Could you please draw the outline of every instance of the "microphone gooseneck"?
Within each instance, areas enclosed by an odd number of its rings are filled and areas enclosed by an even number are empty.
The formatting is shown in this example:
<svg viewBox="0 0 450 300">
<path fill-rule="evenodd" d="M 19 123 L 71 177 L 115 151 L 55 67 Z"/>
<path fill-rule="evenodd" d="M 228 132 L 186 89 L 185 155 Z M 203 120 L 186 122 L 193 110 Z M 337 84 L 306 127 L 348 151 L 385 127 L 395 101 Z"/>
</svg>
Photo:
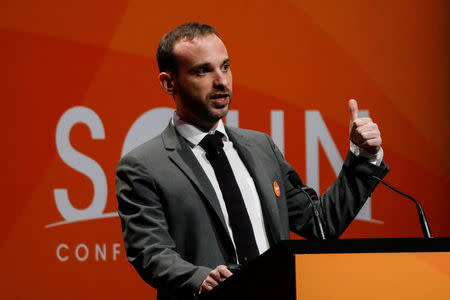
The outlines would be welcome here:
<svg viewBox="0 0 450 300">
<path fill-rule="evenodd" d="M 371 177 L 380 182 L 391 189 L 405 197 L 413 201 L 416 205 L 420 223 L 421 225 L 422 231 L 425 238 L 432 238 L 431 232 L 428 223 L 426 216 L 423 210 L 421 205 L 417 200 L 403 192 L 400 191 L 384 181 L 380 178 L 376 176 L 372 175 L 373 176 Z"/>
<path fill-rule="evenodd" d="M 303 192 L 307 197 L 313 210 L 314 220 L 315 225 L 319 232 L 321 241 L 322 240 L 326 240 L 325 234 L 324 232 L 323 225 L 320 218 L 319 212 L 314 202 L 308 193 L 304 190 L 304 186 L 300 178 L 297 173 L 293 172 L 289 174 L 289 179 L 292 185 L 299 188 L 301 192 Z"/>
</svg>

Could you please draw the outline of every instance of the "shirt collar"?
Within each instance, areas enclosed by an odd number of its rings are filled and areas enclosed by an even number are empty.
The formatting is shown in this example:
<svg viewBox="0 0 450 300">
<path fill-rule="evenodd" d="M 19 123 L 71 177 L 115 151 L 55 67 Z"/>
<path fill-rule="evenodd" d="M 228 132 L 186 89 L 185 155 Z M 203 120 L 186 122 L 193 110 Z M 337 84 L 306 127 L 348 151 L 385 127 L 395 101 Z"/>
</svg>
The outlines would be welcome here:
<svg viewBox="0 0 450 300">
<path fill-rule="evenodd" d="M 216 132 L 214 131 L 208 132 L 201 129 L 195 126 L 180 119 L 175 110 L 172 119 L 172 123 L 183 138 L 184 138 L 196 147 L 206 135 Z M 224 124 L 223 124 L 222 120 L 219 120 L 216 130 L 220 132 L 224 135 L 224 140 L 228 142 L 228 136 L 225 130 Z"/>
</svg>

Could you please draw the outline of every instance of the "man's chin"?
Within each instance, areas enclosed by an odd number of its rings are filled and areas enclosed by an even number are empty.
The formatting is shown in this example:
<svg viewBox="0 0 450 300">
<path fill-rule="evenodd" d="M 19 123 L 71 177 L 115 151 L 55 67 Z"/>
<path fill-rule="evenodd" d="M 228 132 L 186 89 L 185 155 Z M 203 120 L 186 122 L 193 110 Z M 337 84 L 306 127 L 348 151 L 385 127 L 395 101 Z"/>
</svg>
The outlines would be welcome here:
<svg viewBox="0 0 450 300">
<path fill-rule="evenodd" d="M 219 120 L 226 116 L 228 112 L 228 105 L 222 108 L 216 108 L 210 111 L 210 117 L 213 119 L 218 121 Z"/>
</svg>

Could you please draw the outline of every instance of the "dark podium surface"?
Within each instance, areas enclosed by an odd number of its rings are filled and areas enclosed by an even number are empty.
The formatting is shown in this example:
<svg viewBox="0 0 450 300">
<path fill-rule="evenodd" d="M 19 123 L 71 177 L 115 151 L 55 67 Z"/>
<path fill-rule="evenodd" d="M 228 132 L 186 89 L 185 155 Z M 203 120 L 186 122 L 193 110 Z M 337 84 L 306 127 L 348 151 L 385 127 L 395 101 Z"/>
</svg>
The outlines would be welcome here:
<svg viewBox="0 0 450 300">
<path fill-rule="evenodd" d="M 423 271 L 414 272 L 416 257 L 423 258 L 432 263 L 439 259 L 443 263 L 436 272 L 432 267 L 428 278 L 437 278 L 442 284 L 447 285 L 450 299 L 450 269 L 446 270 L 446 266 L 450 266 L 450 238 L 402 238 L 398 239 L 347 239 L 322 241 L 318 240 L 301 240 L 283 241 L 246 265 L 238 272 L 210 292 L 200 296 L 200 300 L 209 299 L 230 299 L 234 300 L 247 299 L 316 299 L 321 297 L 312 297 L 308 295 L 321 295 L 332 288 L 336 291 L 334 299 L 354 299 L 345 295 L 341 295 L 345 289 L 340 287 L 345 284 L 344 275 L 355 282 L 355 287 L 368 292 L 392 291 L 391 295 L 396 295 L 396 289 L 400 294 L 406 289 L 414 295 L 414 285 L 421 286 L 416 283 L 418 272 L 420 277 Z M 387 282 L 382 279 L 390 276 L 404 280 L 392 286 L 381 286 Z M 375 276 L 382 277 L 381 281 L 371 280 L 368 276 Z M 334 265 L 336 261 L 343 264 L 337 272 Z M 441 290 L 431 289 L 437 293 L 447 293 L 447 288 Z M 375 292 L 360 299 L 376 299 L 369 296 Z M 337 289 L 335 282 L 344 281 Z M 330 263 L 326 264 L 319 261 L 323 258 Z M 419 267 L 427 268 L 422 264 L 419 260 Z M 404 281 L 413 286 L 406 287 Z M 411 264 L 411 254 L 415 255 Z M 377 274 L 386 270 L 387 274 Z M 426 299 L 436 299 L 431 295 Z M 435 279 L 431 284 L 438 284 Z M 378 266 L 382 271 L 376 271 Z M 368 283 L 367 287 L 360 286 Z M 411 276 L 411 280 L 407 278 L 401 278 Z M 369 286 L 375 282 L 376 286 Z M 383 267 L 383 263 L 389 264 Z M 360 277 L 369 278 L 365 280 Z"/>
</svg>

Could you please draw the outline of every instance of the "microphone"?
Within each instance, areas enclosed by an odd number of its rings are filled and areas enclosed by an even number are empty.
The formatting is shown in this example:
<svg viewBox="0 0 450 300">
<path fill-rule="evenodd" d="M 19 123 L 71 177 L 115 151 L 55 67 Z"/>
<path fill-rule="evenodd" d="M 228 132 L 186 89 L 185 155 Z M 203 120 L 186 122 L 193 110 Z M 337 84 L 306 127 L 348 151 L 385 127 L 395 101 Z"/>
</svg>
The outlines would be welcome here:
<svg viewBox="0 0 450 300">
<path fill-rule="evenodd" d="M 378 181 L 382 183 L 386 186 L 405 197 L 410 199 L 411 200 L 416 204 L 418 215 L 424 237 L 425 238 L 432 238 L 432 236 L 430 230 L 425 213 L 424 212 L 421 205 L 417 200 L 410 196 L 405 193 L 404 193 L 393 187 L 389 184 L 384 181 L 380 178 L 376 176 L 372 175 L 371 177 Z"/>
<path fill-rule="evenodd" d="M 304 189 L 304 185 L 301 180 L 297 173 L 293 172 L 291 172 L 289 176 L 290 181 L 293 186 L 299 188 L 307 197 L 310 202 L 311 206 L 313 210 L 314 217 L 314 221 L 316 228 L 318 228 L 321 240 L 326 240 L 325 234 L 324 232 L 323 225 L 320 218 L 319 212 L 315 204 L 315 203 L 310 196 Z"/>
</svg>

